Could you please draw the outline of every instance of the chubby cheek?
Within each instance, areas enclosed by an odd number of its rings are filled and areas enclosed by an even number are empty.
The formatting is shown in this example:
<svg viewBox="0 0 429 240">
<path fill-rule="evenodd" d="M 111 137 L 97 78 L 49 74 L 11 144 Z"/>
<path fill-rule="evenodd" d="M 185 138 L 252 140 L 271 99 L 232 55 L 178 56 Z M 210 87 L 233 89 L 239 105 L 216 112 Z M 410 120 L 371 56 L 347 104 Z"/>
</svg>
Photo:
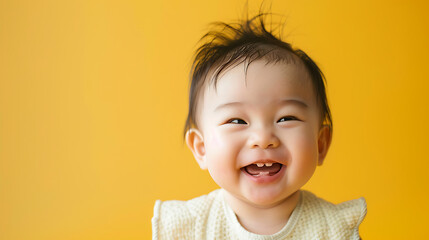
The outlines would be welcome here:
<svg viewBox="0 0 429 240">
<path fill-rule="evenodd" d="M 227 179 L 233 178 L 235 174 L 236 170 L 237 163 L 236 159 L 239 149 L 234 141 L 234 137 L 226 137 L 221 133 L 217 131 L 213 131 L 207 136 L 205 144 L 208 170 L 210 174 L 217 184 L 223 187 L 222 183 Z"/>
<path fill-rule="evenodd" d="M 208 132 L 207 137 L 205 140 L 205 145 L 206 153 L 208 158 L 211 159 L 215 157 L 219 154 L 219 149 L 223 149 L 225 144 L 221 139 L 221 137 L 219 133 L 215 131 L 211 130 L 212 131 Z"/>
<path fill-rule="evenodd" d="M 291 155 L 290 170 L 290 176 L 304 183 L 308 181 L 314 173 L 317 166 L 318 159 L 318 155 L 317 138 L 310 132 L 306 135 L 302 134 L 298 134 L 294 137 L 294 141 L 292 141 L 288 144 Z"/>
<path fill-rule="evenodd" d="M 217 156 L 218 158 L 220 157 L 223 159 L 232 157 L 233 154 L 234 156 L 234 152 L 239 151 L 238 143 L 238 139 L 232 135 L 230 134 L 226 134 L 221 131 L 211 130 L 209 133 L 208 137 L 205 141 L 205 146 L 207 153 L 209 157 L 213 157 Z"/>
<path fill-rule="evenodd" d="M 222 141 L 220 141 L 220 136 L 218 132 L 213 130 L 211 130 L 208 135 L 208 139 L 206 139 L 206 147 L 213 148 L 220 148 L 222 144 Z"/>
</svg>

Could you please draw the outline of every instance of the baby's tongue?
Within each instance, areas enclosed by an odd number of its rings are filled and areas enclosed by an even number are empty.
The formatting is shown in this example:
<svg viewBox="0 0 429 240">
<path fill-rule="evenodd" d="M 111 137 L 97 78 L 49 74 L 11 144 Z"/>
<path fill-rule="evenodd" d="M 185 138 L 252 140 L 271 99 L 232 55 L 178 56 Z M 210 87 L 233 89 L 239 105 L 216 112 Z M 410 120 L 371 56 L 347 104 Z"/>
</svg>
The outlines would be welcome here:
<svg viewBox="0 0 429 240">
<path fill-rule="evenodd" d="M 262 172 L 268 172 L 270 176 L 271 175 L 277 173 L 281 168 L 281 164 L 277 163 L 273 163 L 272 166 L 268 167 L 264 165 L 263 167 L 259 167 L 255 164 L 252 164 L 246 167 L 245 169 L 249 174 L 253 175 L 257 175 L 261 173 Z"/>
</svg>

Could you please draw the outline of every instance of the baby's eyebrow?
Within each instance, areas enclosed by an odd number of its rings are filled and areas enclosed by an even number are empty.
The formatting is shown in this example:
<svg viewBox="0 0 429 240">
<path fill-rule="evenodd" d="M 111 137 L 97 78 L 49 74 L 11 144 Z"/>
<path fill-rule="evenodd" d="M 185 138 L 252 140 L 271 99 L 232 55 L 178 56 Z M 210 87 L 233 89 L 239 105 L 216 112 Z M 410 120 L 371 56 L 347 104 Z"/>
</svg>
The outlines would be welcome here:
<svg viewBox="0 0 429 240">
<path fill-rule="evenodd" d="M 308 106 L 304 101 L 297 99 L 284 99 L 279 102 L 279 103 L 283 105 L 290 105 L 288 104 L 296 105 L 302 108 L 308 108 Z"/>
<path fill-rule="evenodd" d="M 224 103 L 217 106 L 214 111 L 217 111 L 223 108 L 226 108 L 227 107 L 239 105 L 240 106 L 244 104 L 241 102 L 227 102 L 229 103 Z"/>
<path fill-rule="evenodd" d="M 295 105 L 301 108 L 308 108 L 308 106 L 304 101 L 297 99 L 284 99 L 279 101 L 279 105 Z M 234 106 L 238 106 L 245 105 L 245 103 L 239 102 L 227 102 L 229 103 L 224 103 L 217 106 L 214 111 L 217 111 L 223 108 Z"/>
</svg>

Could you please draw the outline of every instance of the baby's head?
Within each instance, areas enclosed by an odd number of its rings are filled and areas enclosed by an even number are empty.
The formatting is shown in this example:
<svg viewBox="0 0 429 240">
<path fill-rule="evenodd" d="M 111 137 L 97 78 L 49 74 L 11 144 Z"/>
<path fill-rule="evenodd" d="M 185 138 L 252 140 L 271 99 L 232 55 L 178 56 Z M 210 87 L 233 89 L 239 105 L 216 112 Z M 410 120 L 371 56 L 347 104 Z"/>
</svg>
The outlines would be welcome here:
<svg viewBox="0 0 429 240">
<path fill-rule="evenodd" d="M 280 202 L 298 191 L 312 176 L 317 166 L 322 164 L 329 147 L 332 133 L 332 120 L 326 96 L 323 74 L 315 63 L 303 51 L 295 49 L 266 30 L 263 21 L 263 14 L 237 25 L 218 23 L 217 27 L 222 27 L 221 31 L 211 31 L 201 39 L 206 42 L 197 50 L 191 74 L 191 85 L 188 117 L 185 128 L 186 142 L 202 169 L 207 169 L 216 183 L 234 198 L 256 205 L 267 206 Z"/>
</svg>

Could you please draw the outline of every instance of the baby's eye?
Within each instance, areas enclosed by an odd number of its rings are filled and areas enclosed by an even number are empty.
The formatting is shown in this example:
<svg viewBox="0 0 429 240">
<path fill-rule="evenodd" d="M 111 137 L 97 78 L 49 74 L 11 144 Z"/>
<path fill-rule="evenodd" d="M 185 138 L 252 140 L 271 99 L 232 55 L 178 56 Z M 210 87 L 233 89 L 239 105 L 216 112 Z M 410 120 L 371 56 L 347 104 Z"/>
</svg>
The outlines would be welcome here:
<svg viewBox="0 0 429 240">
<path fill-rule="evenodd" d="M 291 121 L 295 120 L 299 120 L 299 119 L 293 116 L 286 116 L 281 118 L 277 121 L 280 122 Z"/>
<path fill-rule="evenodd" d="M 244 120 L 240 119 L 231 119 L 227 121 L 227 123 L 238 124 L 247 124 Z"/>
</svg>

